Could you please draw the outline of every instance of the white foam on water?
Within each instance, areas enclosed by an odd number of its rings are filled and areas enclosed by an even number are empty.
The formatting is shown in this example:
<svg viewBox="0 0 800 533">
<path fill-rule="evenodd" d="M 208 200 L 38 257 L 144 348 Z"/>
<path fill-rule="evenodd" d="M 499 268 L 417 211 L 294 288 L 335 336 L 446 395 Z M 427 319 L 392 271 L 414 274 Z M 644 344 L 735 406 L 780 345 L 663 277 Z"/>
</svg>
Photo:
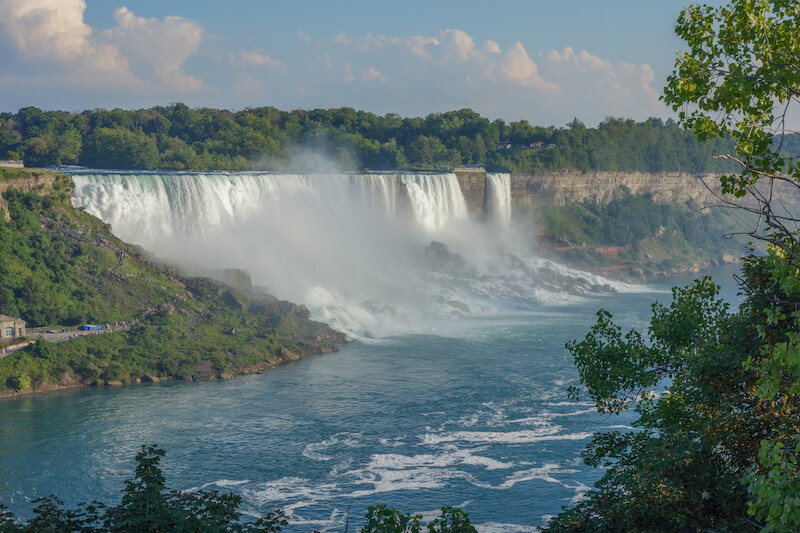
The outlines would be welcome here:
<svg viewBox="0 0 800 533">
<path fill-rule="evenodd" d="M 575 484 L 572 488 L 575 490 L 575 494 L 570 500 L 571 504 L 576 504 L 585 499 L 587 494 L 592 488 L 580 482 L 575 482 Z"/>
<path fill-rule="evenodd" d="M 521 444 L 548 441 L 571 440 L 582 440 L 592 437 L 594 433 L 586 432 L 579 432 L 564 434 L 555 434 L 561 427 L 551 427 L 540 430 L 521 430 L 504 432 L 492 431 L 460 431 L 441 434 L 426 434 L 422 439 L 423 443 L 428 445 L 453 442 Z"/>
<path fill-rule="evenodd" d="M 583 409 L 581 410 L 563 413 L 556 413 L 546 412 L 542 414 L 542 416 L 555 417 L 567 417 L 580 416 L 592 414 L 597 414 L 598 412 L 596 406 L 591 408 Z"/>
<path fill-rule="evenodd" d="M 339 485 L 334 483 L 314 483 L 307 479 L 290 476 L 271 481 L 258 483 L 243 490 L 243 497 L 258 506 L 274 505 L 278 503 L 285 510 L 306 506 L 315 501 L 328 500 L 337 495 L 340 489 Z M 284 502 L 293 502 L 289 505 L 283 505 Z"/>
<path fill-rule="evenodd" d="M 512 488 L 515 484 L 536 480 L 540 480 L 551 483 L 564 484 L 554 476 L 560 474 L 569 474 L 578 472 L 578 470 L 570 469 L 566 469 L 555 463 L 547 463 L 542 466 L 515 472 L 499 485 L 491 488 L 502 490 Z"/>
<path fill-rule="evenodd" d="M 398 447 L 406 445 L 406 439 L 405 435 L 397 437 L 391 438 L 380 438 L 379 441 L 381 446 L 386 447 Z"/>
<path fill-rule="evenodd" d="M 215 486 L 221 488 L 229 488 L 244 485 L 250 483 L 250 480 L 234 480 L 222 479 L 216 481 L 210 482 L 200 486 L 200 489 L 205 489 L 209 487 Z"/>
<path fill-rule="evenodd" d="M 475 524 L 474 525 L 476 529 L 479 533 L 536 533 L 542 530 L 539 527 L 519 524 L 494 522 L 485 522 L 487 523 Z"/>
<path fill-rule="evenodd" d="M 572 407 L 577 406 L 595 406 L 594 402 L 586 401 L 561 401 L 559 402 L 549 402 L 545 404 L 548 406 L 555 407 L 568 406 Z"/>
<path fill-rule="evenodd" d="M 338 433 L 323 441 L 315 443 L 310 443 L 306 445 L 303 452 L 303 456 L 318 461 L 329 461 L 334 457 L 320 453 L 331 447 L 336 446 L 341 446 L 351 448 L 356 448 L 361 446 L 359 439 L 361 434 L 343 433 Z"/>
</svg>

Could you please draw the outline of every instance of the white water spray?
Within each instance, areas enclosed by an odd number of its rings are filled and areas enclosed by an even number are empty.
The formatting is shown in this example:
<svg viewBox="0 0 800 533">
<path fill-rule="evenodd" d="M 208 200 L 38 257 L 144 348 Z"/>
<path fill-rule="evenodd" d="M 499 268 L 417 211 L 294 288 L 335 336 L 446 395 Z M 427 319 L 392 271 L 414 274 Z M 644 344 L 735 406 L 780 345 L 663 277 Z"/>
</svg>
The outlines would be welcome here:
<svg viewBox="0 0 800 533">
<path fill-rule="evenodd" d="M 622 289 L 623 285 L 547 262 L 514 243 L 507 230 L 500 241 L 495 224 L 484 225 L 470 218 L 455 174 L 290 174 L 217 172 L 199 173 L 145 173 L 95 172 L 75 174 L 74 204 L 111 224 L 116 235 L 127 241 L 137 243 L 164 260 L 194 272 L 238 267 L 249 271 L 254 282 L 281 298 L 307 304 L 314 317 L 354 336 L 369 336 L 435 329 L 434 321 L 467 315 L 537 309 L 540 305 L 570 302 L 585 295 Z M 501 224 L 511 218 L 507 174 L 489 177 L 491 204 Z M 431 245 L 432 239 L 445 244 Z"/>
</svg>

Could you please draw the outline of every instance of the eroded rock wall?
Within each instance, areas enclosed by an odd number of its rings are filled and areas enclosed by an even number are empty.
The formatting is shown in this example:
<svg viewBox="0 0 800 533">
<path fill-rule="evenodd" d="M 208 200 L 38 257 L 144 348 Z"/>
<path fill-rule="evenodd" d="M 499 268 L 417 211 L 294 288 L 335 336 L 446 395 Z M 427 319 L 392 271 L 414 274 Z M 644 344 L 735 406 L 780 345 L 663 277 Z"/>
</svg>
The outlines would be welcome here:
<svg viewBox="0 0 800 533">
<path fill-rule="evenodd" d="M 560 206 L 570 202 L 579 202 L 585 199 L 592 199 L 602 203 L 607 203 L 622 196 L 624 186 L 636 195 L 650 194 L 657 203 L 684 204 L 688 202 L 701 205 L 714 202 L 714 196 L 705 185 L 713 186 L 718 190 L 718 181 L 711 176 L 705 176 L 701 179 L 694 175 L 682 173 L 660 173 L 656 174 L 642 173 L 606 172 L 586 173 L 572 172 L 564 172 L 536 175 L 511 174 L 512 202 L 515 209 L 534 209 L 541 206 Z"/>
<path fill-rule="evenodd" d="M 3 197 L 3 193 L 8 189 L 13 188 L 19 191 L 28 193 L 35 192 L 43 194 L 53 190 L 55 180 L 57 175 L 52 173 L 33 175 L 29 177 L 12 178 L 0 181 L 0 211 L 7 221 L 11 219 L 8 210 L 8 205 L 6 201 Z"/>
</svg>

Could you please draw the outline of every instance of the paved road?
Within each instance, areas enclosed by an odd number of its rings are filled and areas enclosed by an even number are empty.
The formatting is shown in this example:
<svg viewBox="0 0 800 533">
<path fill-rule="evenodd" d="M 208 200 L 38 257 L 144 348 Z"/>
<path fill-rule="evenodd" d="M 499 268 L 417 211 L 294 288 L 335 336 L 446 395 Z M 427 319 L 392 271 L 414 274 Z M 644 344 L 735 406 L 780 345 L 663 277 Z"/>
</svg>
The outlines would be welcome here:
<svg viewBox="0 0 800 533">
<path fill-rule="evenodd" d="M 50 342 L 60 342 L 69 340 L 81 336 L 107 333 L 115 331 L 121 331 L 130 329 L 130 327 L 121 325 L 94 331 L 73 331 L 50 333 L 32 332 L 27 335 L 31 340 L 42 338 Z M 0 359 L 27 346 L 28 342 L 22 345 L 7 347 L 4 351 L 0 350 Z"/>
</svg>

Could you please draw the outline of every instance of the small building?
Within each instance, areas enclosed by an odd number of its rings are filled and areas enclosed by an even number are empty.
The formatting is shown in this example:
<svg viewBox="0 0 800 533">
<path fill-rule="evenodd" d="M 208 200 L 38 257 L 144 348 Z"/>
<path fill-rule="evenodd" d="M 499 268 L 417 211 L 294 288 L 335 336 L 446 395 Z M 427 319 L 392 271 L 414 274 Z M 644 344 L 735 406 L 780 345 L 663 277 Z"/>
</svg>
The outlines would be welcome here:
<svg viewBox="0 0 800 533">
<path fill-rule="evenodd" d="M 0 339 L 18 338 L 26 336 L 26 324 L 22 319 L 11 317 L 4 315 L 0 315 Z"/>
<path fill-rule="evenodd" d="M 80 329 L 84 331 L 98 331 L 103 329 L 103 327 L 99 325 L 96 325 L 89 324 L 82 326 Z"/>
</svg>

